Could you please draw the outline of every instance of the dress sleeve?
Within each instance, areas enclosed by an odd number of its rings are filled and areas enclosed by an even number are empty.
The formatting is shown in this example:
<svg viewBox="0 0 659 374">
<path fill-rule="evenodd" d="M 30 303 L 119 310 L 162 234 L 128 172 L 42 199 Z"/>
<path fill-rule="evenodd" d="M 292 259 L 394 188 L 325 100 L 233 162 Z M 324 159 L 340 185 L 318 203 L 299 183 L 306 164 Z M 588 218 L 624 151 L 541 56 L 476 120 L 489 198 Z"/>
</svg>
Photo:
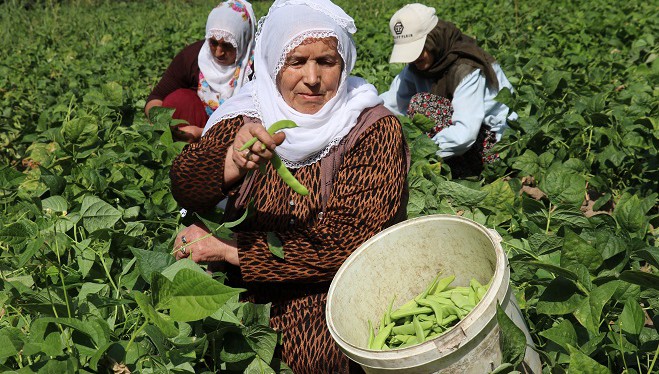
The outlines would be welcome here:
<svg viewBox="0 0 659 374">
<path fill-rule="evenodd" d="M 174 161 L 170 171 L 170 176 L 173 196 L 178 203 L 188 211 L 203 212 L 211 210 L 227 195 L 224 183 L 224 166 L 227 150 L 233 141 L 237 131 L 243 123 L 242 117 L 237 117 L 217 122 L 198 142 L 187 145 Z"/>
<path fill-rule="evenodd" d="M 452 119 L 453 125 L 446 128 L 438 132 L 433 138 L 440 148 L 440 156 L 444 158 L 455 155 L 460 155 L 467 151 L 474 143 L 477 139 L 478 133 L 485 117 L 485 95 L 487 86 L 485 77 L 480 74 L 480 69 L 477 69 L 464 78 L 455 91 L 452 102 L 454 112 Z"/>
<path fill-rule="evenodd" d="M 397 115 L 407 115 L 407 111 L 411 98 L 418 92 L 429 89 L 423 80 L 417 77 L 416 78 L 407 65 L 393 80 L 388 91 L 384 92 L 380 96 L 384 101 L 385 107 Z M 421 84 L 425 87 L 420 87 Z"/>
<path fill-rule="evenodd" d="M 156 99 L 160 100 L 164 100 L 166 96 L 180 88 L 193 88 L 197 86 L 199 70 L 198 65 L 198 55 L 204 41 L 202 40 L 185 47 L 182 51 L 177 54 L 171 62 L 159 82 L 154 88 L 147 98 L 146 102 Z"/>
<path fill-rule="evenodd" d="M 351 150 L 346 153 L 342 164 L 335 179 L 323 218 L 314 220 L 311 225 L 295 230 L 276 233 L 283 245 L 285 261 L 278 260 L 268 251 L 267 232 L 240 232 L 236 234 L 240 259 L 240 271 L 244 282 L 296 282 L 317 283 L 330 281 L 340 266 L 357 247 L 390 224 L 400 205 L 407 175 L 406 146 L 400 123 L 395 116 L 387 116 L 371 125 L 360 137 Z"/>
</svg>

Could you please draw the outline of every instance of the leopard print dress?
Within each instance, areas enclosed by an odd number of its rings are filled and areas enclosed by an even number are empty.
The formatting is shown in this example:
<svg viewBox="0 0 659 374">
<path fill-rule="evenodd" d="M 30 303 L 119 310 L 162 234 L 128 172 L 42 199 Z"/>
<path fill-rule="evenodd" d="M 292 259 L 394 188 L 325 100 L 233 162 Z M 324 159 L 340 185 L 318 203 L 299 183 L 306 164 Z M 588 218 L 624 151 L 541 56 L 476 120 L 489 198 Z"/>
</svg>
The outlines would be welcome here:
<svg viewBox="0 0 659 374">
<path fill-rule="evenodd" d="M 344 160 L 334 180 L 332 189 L 324 214 L 319 218 L 321 207 L 320 185 L 321 181 L 320 162 L 291 171 L 300 182 L 310 190 L 309 196 L 298 195 L 287 186 L 268 163 L 265 175 L 257 172 L 251 192 L 256 213 L 241 225 L 236 235 L 239 251 L 240 267 L 227 271 L 232 286 L 240 286 L 248 290 L 243 299 L 258 303 L 272 303 L 271 326 L 283 334 L 279 355 L 297 373 L 351 373 L 355 367 L 341 352 L 331 337 L 325 322 L 325 306 L 329 285 L 338 268 L 359 245 L 386 227 L 400 206 L 407 175 L 406 146 L 400 123 L 392 114 L 376 121 L 358 139 L 354 146 L 345 153 Z M 232 144 L 235 134 L 243 123 L 242 116 L 217 123 L 198 143 L 187 145 L 171 167 L 172 192 L 176 200 L 186 209 L 200 212 L 208 210 L 236 190 L 236 186 L 225 186 L 223 182 L 223 169 L 227 150 Z M 275 257 L 268 248 L 267 232 L 275 232 L 283 244 L 285 260 Z"/>
</svg>

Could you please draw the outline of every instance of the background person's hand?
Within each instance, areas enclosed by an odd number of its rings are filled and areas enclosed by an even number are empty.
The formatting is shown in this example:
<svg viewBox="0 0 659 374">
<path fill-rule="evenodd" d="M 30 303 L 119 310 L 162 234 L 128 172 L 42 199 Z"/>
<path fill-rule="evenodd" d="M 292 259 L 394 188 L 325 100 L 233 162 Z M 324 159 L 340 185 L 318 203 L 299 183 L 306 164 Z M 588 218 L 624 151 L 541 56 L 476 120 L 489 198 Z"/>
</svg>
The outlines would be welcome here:
<svg viewBox="0 0 659 374">
<path fill-rule="evenodd" d="M 191 125 L 187 125 L 183 126 L 171 126 L 172 133 L 174 140 L 179 141 L 190 143 L 194 143 L 199 141 L 203 132 L 203 128 Z"/>
</svg>

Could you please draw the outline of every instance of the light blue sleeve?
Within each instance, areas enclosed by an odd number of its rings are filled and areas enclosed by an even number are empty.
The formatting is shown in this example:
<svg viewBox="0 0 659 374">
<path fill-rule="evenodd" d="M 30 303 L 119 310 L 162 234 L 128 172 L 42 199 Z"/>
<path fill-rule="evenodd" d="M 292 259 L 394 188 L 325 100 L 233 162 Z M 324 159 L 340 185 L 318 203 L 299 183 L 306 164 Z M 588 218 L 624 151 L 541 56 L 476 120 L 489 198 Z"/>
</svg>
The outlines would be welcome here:
<svg viewBox="0 0 659 374">
<path fill-rule="evenodd" d="M 499 84 L 499 90 L 489 87 L 479 68 L 463 79 L 456 89 L 453 97 L 452 104 L 454 111 L 452 119 L 453 125 L 437 133 L 433 138 L 440 148 L 439 154 L 442 158 L 462 154 L 475 144 L 481 125 L 487 125 L 490 131 L 494 132 L 497 142 L 501 139 L 502 134 L 508 126 L 506 120 L 515 120 L 519 117 L 515 112 L 509 113 L 509 108 L 495 99 L 500 89 L 505 87 L 513 91 L 512 86 L 498 64 L 493 64 L 492 67 L 496 74 Z"/>
<path fill-rule="evenodd" d="M 453 97 L 452 104 L 454 111 L 452 119 L 453 125 L 444 129 L 436 134 L 433 138 L 440 148 L 438 155 L 444 158 L 456 155 L 460 155 L 467 151 L 475 142 L 485 115 L 485 101 L 486 79 L 480 73 L 480 69 L 477 69 L 462 80 L 456 89 Z"/>
<path fill-rule="evenodd" d="M 381 94 L 380 96 L 384 101 L 384 105 L 396 115 L 406 115 L 408 106 L 412 96 L 419 92 L 424 91 L 423 86 L 427 85 L 410 71 L 407 65 L 394 79 L 391 84 L 389 90 Z M 424 90 L 429 90 L 429 87 Z"/>
</svg>

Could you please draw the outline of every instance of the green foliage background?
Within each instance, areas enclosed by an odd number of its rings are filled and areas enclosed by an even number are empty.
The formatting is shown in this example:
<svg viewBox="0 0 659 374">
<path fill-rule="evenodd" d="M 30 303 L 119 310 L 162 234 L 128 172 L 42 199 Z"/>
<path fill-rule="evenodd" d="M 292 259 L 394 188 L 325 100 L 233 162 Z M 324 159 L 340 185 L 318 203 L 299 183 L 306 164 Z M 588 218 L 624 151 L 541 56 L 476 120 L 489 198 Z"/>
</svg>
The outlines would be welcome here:
<svg viewBox="0 0 659 374">
<path fill-rule="evenodd" d="M 0 4 L 0 129 L 0 368 L 20 372 L 104 371 L 121 364 L 142 372 L 199 372 L 226 369 L 252 372 L 285 372 L 287 368 L 271 358 L 278 336 L 267 327 L 268 307 L 238 303 L 235 293 L 188 262 L 174 263 L 169 253 L 179 222 L 177 205 L 169 192 L 168 167 L 183 145 L 171 141 L 166 111 L 150 126 L 142 113 L 144 100 L 174 55 L 187 44 L 202 37 L 206 18 L 215 1 L 13 1 Z M 410 216 L 440 213 L 460 214 L 499 231 L 510 259 L 516 294 L 547 372 L 656 372 L 659 346 L 659 260 L 658 237 L 659 51 L 655 38 L 659 30 L 659 9 L 653 2 L 592 0 L 583 2 L 561 1 L 428 1 L 444 19 L 454 22 L 497 58 L 516 90 L 499 95 L 520 117 L 496 148 L 503 160 L 486 170 L 481 180 L 453 180 L 449 168 L 433 155 L 437 148 L 408 120 L 404 120 L 412 152 Z M 356 18 L 359 61 L 353 73 L 368 79 L 382 92 L 402 66 L 387 64 L 390 47 L 388 19 L 405 1 L 366 0 L 336 2 Z M 266 13 L 270 1 L 253 1 L 258 17 Z M 207 306 L 190 315 L 181 305 L 192 302 Z"/>
</svg>

